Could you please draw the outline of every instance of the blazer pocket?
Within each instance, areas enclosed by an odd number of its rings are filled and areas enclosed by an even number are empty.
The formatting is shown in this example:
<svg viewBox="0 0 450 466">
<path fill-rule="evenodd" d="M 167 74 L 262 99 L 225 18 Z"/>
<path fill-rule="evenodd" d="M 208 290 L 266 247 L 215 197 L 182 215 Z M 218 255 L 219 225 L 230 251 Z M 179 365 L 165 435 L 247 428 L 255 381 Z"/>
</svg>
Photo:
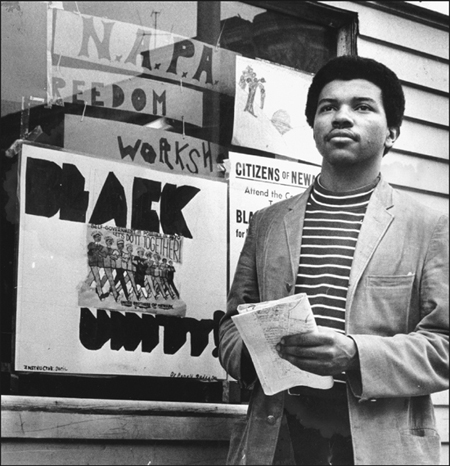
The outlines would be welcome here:
<svg viewBox="0 0 450 466">
<path fill-rule="evenodd" d="M 415 277 L 414 273 L 409 275 L 374 275 L 366 277 L 366 303 L 374 312 L 376 316 L 376 320 L 372 321 L 373 326 L 377 333 L 387 336 L 391 336 L 400 333 L 407 333 L 410 314 L 411 300 L 411 296 Z"/>
<path fill-rule="evenodd" d="M 392 288 L 392 287 L 399 288 L 411 288 L 415 278 L 415 274 L 411 274 L 407 275 L 403 275 L 395 276 L 387 275 L 367 276 L 367 287 Z"/>
</svg>

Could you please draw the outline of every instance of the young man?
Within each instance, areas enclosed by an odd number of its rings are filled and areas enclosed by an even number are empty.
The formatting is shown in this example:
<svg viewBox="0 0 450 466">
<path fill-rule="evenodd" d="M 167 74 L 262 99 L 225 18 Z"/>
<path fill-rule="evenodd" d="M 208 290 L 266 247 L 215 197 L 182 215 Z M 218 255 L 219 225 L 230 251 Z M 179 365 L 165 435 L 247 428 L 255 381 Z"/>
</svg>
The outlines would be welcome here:
<svg viewBox="0 0 450 466">
<path fill-rule="evenodd" d="M 229 295 L 227 313 L 220 325 L 219 355 L 223 367 L 244 386 L 253 388 L 245 431 L 231 442 L 228 462 L 234 464 L 439 464 L 440 439 L 436 430 L 430 394 L 448 388 L 448 217 L 423 206 L 389 186 L 380 175 L 381 161 L 399 136 L 404 109 L 403 91 L 396 75 L 382 64 L 370 59 L 346 56 L 333 59 L 316 74 L 309 90 L 306 111 L 307 121 L 312 126 L 316 145 L 323 158 L 321 173 L 305 193 L 257 212 L 252 218 Z M 277 348 L 280 356 L 300 368 L 316 374 L 335 376 L 334 388 L 325 391 L 299 387 L 271 396 L 263 393 L 247 350 L 231 318 L 239 304 L 277 299 L 299 292 L 307 293 L 319 327 L 319 332 L 283 337 Z"/>
</svg>

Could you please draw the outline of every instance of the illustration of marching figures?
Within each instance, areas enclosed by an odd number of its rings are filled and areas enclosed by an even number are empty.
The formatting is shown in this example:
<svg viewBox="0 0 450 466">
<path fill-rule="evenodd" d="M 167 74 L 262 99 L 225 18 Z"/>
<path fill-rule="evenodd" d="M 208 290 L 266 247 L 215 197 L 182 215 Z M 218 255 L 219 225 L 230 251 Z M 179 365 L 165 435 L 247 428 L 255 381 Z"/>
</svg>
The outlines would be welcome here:
<svg viewBox="0 0 450 466">
<path fill-rule="evenodd" d="M 181 238 L 174 238 L 150 232 L 140 232 L 126 233 L 117 228 L 105 235 L 100 231 L 101 227 L 88 226 L 87 260 L 89 268 L 86 280 L 80 285 L 79 294 L 79 304 L 84 306 L 99 307 L 112 310 L 123 310 L 132 308 L 143 312 L 162 313 L 170 315 L 185 315 L 186 305 L 180 298 L 180 294 L 174 282 L 176 270 L 173 259 L 180 261 L 181 253 Z M 166 253 L 168 257 L 151 250 L 152 248 Z M 125 242 L 124 237 L 131 242 Z"/>
</svg>

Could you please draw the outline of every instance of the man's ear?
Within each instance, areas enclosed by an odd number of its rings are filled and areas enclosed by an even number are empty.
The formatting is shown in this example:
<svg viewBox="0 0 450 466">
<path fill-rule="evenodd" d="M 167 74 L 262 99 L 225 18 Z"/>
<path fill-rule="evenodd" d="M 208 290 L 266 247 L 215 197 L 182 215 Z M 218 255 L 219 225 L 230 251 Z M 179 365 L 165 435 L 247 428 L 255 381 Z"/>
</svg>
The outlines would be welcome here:
<svg viewBox="0 0 450 466">
<path fill-rule="evenodd" d="M 385 145 L 385 150 L 387 151 L 391 149 L 395 142 L 398 138 L 400 134 L 400 128 L 398 127 L 391 127 L 389 128 L 388 129 L 388 134 L 386 138 Z"/>
</svg>

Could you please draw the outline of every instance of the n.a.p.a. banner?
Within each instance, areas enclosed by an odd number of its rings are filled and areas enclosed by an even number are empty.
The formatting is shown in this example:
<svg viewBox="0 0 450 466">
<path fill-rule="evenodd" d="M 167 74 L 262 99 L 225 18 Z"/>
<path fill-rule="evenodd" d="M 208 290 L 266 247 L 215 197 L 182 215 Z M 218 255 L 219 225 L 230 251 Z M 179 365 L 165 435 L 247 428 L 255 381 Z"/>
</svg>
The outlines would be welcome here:
<svg viewBox="0 0 450 466">
<path fill-rule="evenodd" d="M 166 31 L 144 27 L 134 24 L 56 9 L 49 13 L 53 26 L 53 33 L 49 41 L 54 66 L 49 67 L 49 71 L 57 81 L 49 80 L 49 86 L 63 87 L 72 80 L 69 68 L 83 67 L 89 69 L 102 67 L 109 72 L 122 73 L 126 76 L 135 76 L 157 78 L 170 82 L 180 84 L 186 83 L 200 89 L 206 89 L 234 96 L 235 52 Z M 83 86 L 89 85 L 89 78 L 95 74 L 87 73 L 88 79 L 79 84 Z M 52 97 L 57 97 L 57 90 Z M 61 79 L 67 82 L 62 84 Z"/>
<path fill-rule="evenodd" d="M 15 369 L 19 371 L 38 371 L 87 374 L 111 374 L 186 377 L 214 380 L 225 376 L 217 358 L 217 327 L 225 308 L 227 244 L 226 235 L 226 213 L 227 191 L 226 183 L 205 178 L 167 173 L 136 165 L 24 144 L 20 164 L 20 227 L 18 257 L 18 285 L 15 356 Z"/>
</svg>

